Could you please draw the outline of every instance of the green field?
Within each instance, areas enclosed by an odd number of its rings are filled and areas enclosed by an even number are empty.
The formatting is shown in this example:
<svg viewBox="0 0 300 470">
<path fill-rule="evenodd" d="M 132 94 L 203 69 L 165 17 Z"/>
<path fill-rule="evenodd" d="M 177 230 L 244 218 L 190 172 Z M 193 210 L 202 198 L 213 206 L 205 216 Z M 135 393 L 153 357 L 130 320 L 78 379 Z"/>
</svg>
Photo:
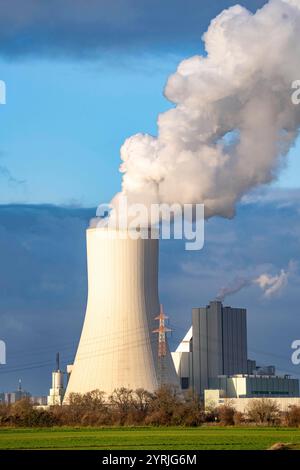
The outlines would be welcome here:
<svg viewBox="0 0 300 470">
<path fill-rule="evenodd" d="M 266 428 L 250 427 L 233 428 L 215 427 L 185 428 L 157 428 L 144 427 L 140 428 L 73 428 L 19 429 L 5 428 L 0 429 L 0 449 L 96 449 L 115 450 L 119 449 L 132 450 L 217 450 L 267 449 L 276 442 L 292 443 L 295 447 L 300 448 L 300 429 L 282 428 Z"/>
</svg>

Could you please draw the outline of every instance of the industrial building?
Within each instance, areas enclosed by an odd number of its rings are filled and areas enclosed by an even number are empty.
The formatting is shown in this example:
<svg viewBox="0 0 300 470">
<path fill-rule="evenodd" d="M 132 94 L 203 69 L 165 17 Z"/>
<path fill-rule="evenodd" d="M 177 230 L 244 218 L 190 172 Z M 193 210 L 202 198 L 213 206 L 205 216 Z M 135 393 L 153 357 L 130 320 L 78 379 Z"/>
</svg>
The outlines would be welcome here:
<svg viewBox="0 0 300 470">
<path fill-rule="evenodd" d="M 44 407 L 48 405 L 48 401 L 47 396 L 31 396 L 30 401 L 34 406 Z"/>
<path fill-rule="evenodd" d="M 266 398 L 275 397 L 299 397 L 299 383 L 297 379 L 293 379 L 287 376 L 281 377 L 276 376 L 246 375 L 236 375 L 234 376 L 221 376 L 211 379 L 210 384 L 211 388 L 215 390 L 221 390 L 224 396 L 228 398 L 258 398 L 262 397 Z"/>
<path fill-rule="evenodd" d="M 63 400 L 65 392 L 64 385 L 64 374 L 62 370 L 60 368 L 60 358 L 59 353 L 57 353 L 56 358 L 56 370 L 52 372 L 52 386 L 50 389 L 46 404 L 50 406 L 58 405 L 62 405 Z"/>
<path fill-rule="evenodd" d="M 300 399 L 299 394 L 296 396 L 290 395 L 292 396 L 281 395 L 280 387 L 276 393 L 276 394 L 251 395 L 251 391 L 249 396 L 228 397 L 225 391 L 221 389 L 213 389 L 205 390 L 204 401 L 206 411 L 226 404 L 234 408 L 239 412 L 246 413 L 249 406 L 255 401 L 260 399 L 265 398 L 272 402 L 283 412 L 288 411 L 290 407 L 295 406 L 300 407 Z M 286 383 L 292 380 L 298 381 L 294 379 L 286 379 L 282 378 Z M 298 383 L 294 385 L 298 387 Z M 263 389 L 262 392 L 266 392 Z"/>
<path fill-rule="evenodd" d="M 64 395 L 63 374 L 58 365 L 52 375 L 52 385 L 48 398 L 48 405 L 67 404 L 71 393 L 86 393 L 97 389 L 103 391 L 108 397 L 116 389 L 124 387 L 134 390 L 140 388 L 153 392 L 163 384 L 169 384 L 179 387 L 183 390 L 192 389 L 203 399 L 215 398 L 218 403 L 227 398 L 240 399 L 266 396 L 292 398 L 299 396 L 299 382 L 288 377 L 276 378 L 274 366 L 258 367 L 256 362 L 248 359 L 247 350 L 247 309 L 223 306 L 222 302 L 215 300 L 205 307 L 192 309 L 192 325 L 175 352 L 170 353 L 166 337 L 168 329 L 165 323 L 166 317 L 159 302 L 158 291 L 158 237 L 153 238 L 141 231 L 139 236 L 132 236 L 129 230 L 121 230 L 104 227 L 87 229 L 88 293 L 88 300 L 84 323 L 74 363 L 68 366 L 68 384 Z"/>
<path fill-rule="evenodd" d="M 246 374 L 248 369 L 247 356 L 247 337 L 246 310 L 228 307 L 223 307 L 222 303 L 218 301 L 213 301 L 207 307 L 201 308 L 194 308 L 192 311 L 192 326 L 191 328 L 177 349 L 172 355 L 177 372 L 180 376 L 182 388 L 193 388 L 201 397 L 204 393 L 204 390 L 210 387 L 210 380 L 220 375 Z"/>
<path fill-rule="evenodd" d="M 2 394 L 2 399 L 4 403 L 9 404 L 13 404 L 20 400 L 24 399 L 25 398 L 31 398 L 31 394 L 22 388 L 22 383 L 20 378 L 18 386 L 18 390 L 10 392 L 6 392 Z"/>
<path fill-rule="evenodd" d="M 132 389 L 143 388 L 150 391 L 157 389 L 162 382 L 179 385 L 178 379 L 165 336 L 166 330 L 160 309 L 158 293 L 158 238 L 143 237 L 142 231 L 138 238 L 125 230 L 116 230 L 106 227 L 92 228 L 87 230 L 88 288 L 88 298 L 86 315 L 80 340 L 75 359 L 70 375 L 64 400 L 67 404 L 70 393 L 84 393 L 98 389 L 109 395 L 117 388 L 124 387 Z M 164 346 L 160 348 L 159 341 L 164 341 Z M 155 329 L 159 334 L 154 334 Z"/>
<path fill-rule="evenodd" d="M 219 301 L 212 301 L 208 306 L 201 308 L 193 308 L 192 313 L 192 325 L 172 356 L 177 373 L 180 379 L 182 389 L 192 389 L 209 404 L 212 400 L 217 405 L 223 403 L 225 399 L 246 399 L 266 397 L 270 398 L 280 398 L 283 404 L 287 404 L 288 400 L 296 400 L 299 395 L 299 381 L 288 376 L 280 377 L 275 376 L 275 366 L 256 366 L 256 362 L 247 358 L 247 313 L 245 309 L 233 308 L 224 305 Z"/>
<path fill-rule="evenodd" d="M 43 396 L 32 396 L 31 393 L 23 389 L 21 380 L 20 378 L 18 386 L 18 390 L 17 390 L 10 392 L 4 392 L 0 393 L 0 403 L 6 404 L 8 405 L 12 405 L 19 401 L 24 399 L 28 399 L 32 404 L 37 405 L 43 405 L 47 404 L 47 397 Z"/>
</svg>

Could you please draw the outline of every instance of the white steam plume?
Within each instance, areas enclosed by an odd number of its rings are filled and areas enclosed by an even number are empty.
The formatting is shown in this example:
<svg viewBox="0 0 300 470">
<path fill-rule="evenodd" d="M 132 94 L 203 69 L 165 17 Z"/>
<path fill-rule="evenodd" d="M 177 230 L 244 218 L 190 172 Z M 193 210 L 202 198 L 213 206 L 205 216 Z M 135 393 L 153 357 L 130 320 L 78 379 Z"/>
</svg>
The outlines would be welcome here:
<svg viewBox="0 0 300 470">
<path fill-rule="evenodd" d="M 237 293 L 246 287 L 250 286 L 253 282 L 253 280 L 244 278 L 236 278 L 230 283 L 228 285 L 221 288 L 216 298 L 216 300 L 218 300 L 222 302 L 229 296 L 233 295 Z"/>
<path fill-rule="evenodd" d="M 300 107 L 292 103 L 292 83 L 300 77 L 300 0 L 272 0 L 254 14 L 238 5 L 224 11 L 212 21 L 204 39 L 207 56 L 195 56 L 181 62 L 176 72 L 168 78 L 164 93 L 167 99 L 174 103 L 175 107 L 158 116 L 158 137 L 145 134 L 137 134 L 127 139 L 121 149 L 122 192 L 113 199 L 112 206 L 117 207 L 120 194 L 127 196 L 128 203 L 143 203 L 147 206 L 152 203 L 205 203 L 206 217 L 216 216 L 231 217 L 235 214 L 235 206 L 242 196 L 254 187 L 268 183 L 275 179 L 286 155 L 298 136 L 300 121 Z"/>
<path fill-rule="evenodd" d="M 281 292 L 288 284 L 290 276 L 294 274 L 298 267 L 298 263 L 292 260 L 291 260 L 286 270 L 282 269 L 279 274 L 273 276 L 266 273 L 261 274 L 257 277 L 246 279 L 248 278 L 237 278 L 231 283 L 227 286 L 223 287 L 219 292 L 217 296 L 217 300 L 224 301 L 226 297 L 234 294 L 240 291 L 246 287 L 253 285 L 258 285 L 261 289 L 265 298 L 270 298 Z"/>
<path fill-rule="evenodd" d="M 281 270 L 279 274 L 275 276 L 271 276 L 267 274 L 263 274 L 257 278 L 254 282 L 259 285 L 259 286 L 264 292 L 265 297 L 271 297 L 277 293 L 278 293 L 288 285 L 289 272 Z"/>
</svg>

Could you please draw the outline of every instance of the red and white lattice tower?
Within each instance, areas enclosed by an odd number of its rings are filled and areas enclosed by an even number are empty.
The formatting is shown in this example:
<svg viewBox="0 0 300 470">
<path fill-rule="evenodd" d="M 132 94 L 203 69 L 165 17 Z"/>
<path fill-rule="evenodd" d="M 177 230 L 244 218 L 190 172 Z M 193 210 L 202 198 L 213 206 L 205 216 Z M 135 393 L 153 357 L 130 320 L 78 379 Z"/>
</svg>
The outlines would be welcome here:
<svg viewBox="0 0 300 470">
<path fill-rule="evenodd" d="M 168 381 L 166 375 L 166 370 L 167 366 L 166 361 L 167 351 L 167 343 L 166 334 L 172 331 L 171 329 L 165 326 L 165 322 L 168 318 L 164 313 L 163 306 L 161 303 L 160 307 L 160 311 L 159 315 L 154 319 L 159 321 L 159 325 L 158 329 L 153 330 L 153 334 L 154 333 L 158 334 L 158 381 L 160 387 L 167 384 Z"/>
</svg>

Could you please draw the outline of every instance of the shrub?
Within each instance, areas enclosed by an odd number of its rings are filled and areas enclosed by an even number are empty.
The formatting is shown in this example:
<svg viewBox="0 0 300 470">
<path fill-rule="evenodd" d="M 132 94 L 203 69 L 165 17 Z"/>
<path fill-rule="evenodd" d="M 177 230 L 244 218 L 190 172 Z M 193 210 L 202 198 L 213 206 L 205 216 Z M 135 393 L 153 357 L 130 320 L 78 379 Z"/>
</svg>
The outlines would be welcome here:
<svg viewBox="0 0 300 470">
<path fill-rule="evenodd" d="M 214 423 L 219 421 L 219 411 L 217 407 L 216 407 L 214 403 L 212 403 L 208 405 L 210 406 L 206 406 L 205 411 L 205 422 L 210 423 Z"/>
<path fill-rule="evenodd" d="M 105 394 L 99 390 L 95 390 L 84 394 L 75 393 L 70 395 L 68 405 L 51 407 L 52 412 L 61 425 L 95 425 L 110 424 L 111 420 L 109 415 L 110 411 L 105 400 Z"/>
<path fill-rule="evenodd" d="M 225 404 L 218 408 L 218 418 L 221 424 L 225 426 L 231 426 L 235 424 L 234 422 L 235 410 L 232 406 Z"/>
<path fill-rule="evenodd" d="M 245 417 L 243 413 L 241 412 L 235 411 L 234 416 L 234 423 L 237 427 L 238 426 L 244 423 L 245 421 Z"/>
<path fill-rule="evenodd" d="M 285 424 L 290 427 L 299 427 L 300 425 L 300 406 L 294 406 L 291 406 L 289 410 L 285 413 L 284 418 L 284 424 Z"/>
<path fill-rule="evenodd" d="M 5 425 L 9 423 L 9 417 L 11 408 L 10 405 L 5 404 L 1 403 L 0 406 L 0 426 L 1 426 Z"/>
<path fill-rule="evenodd" d="M 8 424 L 16 426 L 33 427 L 37 427 L 52 426 L 58 423 L 55 417 L 51 412 L 47 410 L 34 408 L 30 402 L 27 398 L 21 400 L 10 406 L 7 406 L 6 416 L 4 424 Z"/>
<path fill-rule="evenodd" d="M 202 425 L 205 421 L 205 414 L 204 410 L 203 405 L 198 396 L 191 390 L 185 393 L 184 398 L 183 413 L 182 420 L 182 424 L 186 426 L 193 426 L 193 427 Z"/>
<path fill-rule="evenodd" d="M 267 425 L 275 424 L 279 421 L 280 415 L 280 411 L 277 403 L 266 398 L 251 400 L 247 408 L 247 414 L 249 419 L 257 424 L 269 424 Z"/>
<path fill-rule="evenodd" d="M 177 388 L 169 385 L 166 385 L 158 389 L 154 394 L 153 394 L 149 409 L 149 412 L 145 420 L 145 424 L 159 425 L 163 425 L 168 426 L 174 424 L 181 424 L 182 418 L 182 405 L 183 399 L 180 395 Z"/>
</svg>

